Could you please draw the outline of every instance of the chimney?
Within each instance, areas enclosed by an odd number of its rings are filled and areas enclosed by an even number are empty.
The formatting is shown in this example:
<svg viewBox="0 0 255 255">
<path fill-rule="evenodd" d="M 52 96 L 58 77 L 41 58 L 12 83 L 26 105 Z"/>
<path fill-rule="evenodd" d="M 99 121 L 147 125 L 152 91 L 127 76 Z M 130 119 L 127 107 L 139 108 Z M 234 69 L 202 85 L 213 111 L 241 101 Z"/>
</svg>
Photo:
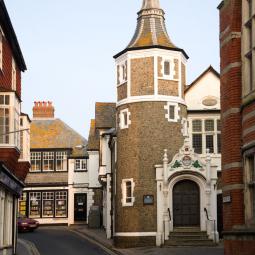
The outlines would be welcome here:
<svg viewBox="0 0 255 255">
<path fill-rule="evenodd" d="M 35 103 L 34 101 L 33 114 L 33 118 L 36 119 L 53 119 L 54 117 L 54 112 L 55 110 L 52 104 L 52 102 L 48 101 L 49 102 L 41 101 L 36 101 Z"/>
</svg>

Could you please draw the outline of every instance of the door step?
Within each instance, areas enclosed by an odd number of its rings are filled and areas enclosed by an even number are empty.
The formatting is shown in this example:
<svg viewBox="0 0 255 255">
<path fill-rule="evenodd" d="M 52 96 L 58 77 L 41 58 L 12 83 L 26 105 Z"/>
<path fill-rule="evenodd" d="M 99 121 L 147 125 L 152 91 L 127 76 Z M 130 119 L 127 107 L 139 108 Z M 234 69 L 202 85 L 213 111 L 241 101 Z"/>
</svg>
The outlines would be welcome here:
<svg viewBox="0 0 255 255">
<path fill-rule="evenodd" d="M 199 228 L 176 228 L 178 229 L 174 229 L 174 231 L 169 234 L 169 240 L 165 240 L 165 246 L 216 246 L 216 245 L 213 241 L 209 239 L 207 233 L 203 231 L 202 230 L 201 232 Z"/>
</svg>

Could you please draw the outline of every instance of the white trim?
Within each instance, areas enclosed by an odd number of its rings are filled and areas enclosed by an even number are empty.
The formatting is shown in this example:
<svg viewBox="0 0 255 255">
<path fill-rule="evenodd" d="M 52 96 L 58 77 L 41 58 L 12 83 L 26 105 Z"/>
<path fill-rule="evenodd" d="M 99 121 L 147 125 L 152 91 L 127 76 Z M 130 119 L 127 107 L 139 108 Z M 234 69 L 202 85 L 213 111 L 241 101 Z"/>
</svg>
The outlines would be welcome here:
<svg viewBox="0 0 255 255">
<path fill-rule="evenodd" d="M 131 113 L 129 112 L 128 108 L 121 110 L 119 116 L 120 123 L 119 125 L 120 129 L 125 129 L 129 127 L 130 124 L 131 126 L 131 122 L 130 117 Z M 127 115 L 127 123 L 125 123 L 124 113 L 125 114 Z"/>
<path fill-rule="evenodd" d="M 122 191 L 122 197 L 121 202 L 123 207 L 132 206 L 134 205 L 135 199 L 133 195 L 134 194 L 134 190 L 135 184 L 133 180 L 133 178 L 129 178 L 131 179 L 122 179 L 121 187 Z M 126 202 L 126 184 L 127 182 L 131 182 L 131 200 L 133 201 L 129 202 Z"/>
<path fill-rule="evenodd" d="M 180 113 L 179 115 L 180 109 L 180 105 L 179 107 L 178 103 L 168 102 L 167 103 L 164 107 L 164 109 L 168 112 L 165 114 L 165 118 L 170 122 L 178 122 L 179 119 L 180 121 Z M 170 114 L 169 110 L 170 106 L 174 106 L 174 119 L 172 119 L 170 118 Z"/>
<path fill-rule="evenodd" d="M 186 106 L 186 104 L 185 100 L 179 97 L 169 96 L 164 96 L 160 95 L 156 96 L 154 95 L 150 95 L 148 96 L 135 96 L 128 98 L 122 100 L 117 103 L 117 107 L 126 104 L 128 104 L 140 102 L 149 102 L 147 101 L 156 102 L 170 102 L 182 104 Z"/>
<path fill-rule="evenodd" d="M 132 237 L 147 236 L 156 236 L 157 233 L 155 232 L 117 232 L 116 231 L 115 236 L 126 237 Z"/>
<path fill-rule="evenodd" d="M 162 77 L 160 77 L 161 79 L 168 80 L 175 80 L 174 77 L 176 73 L 175 72 L 175 65 L 174 60 L 177 58 L 169 57 L 164 57 L 163 55 L 161 63 L 162 69 Z M 165 62 L 169 62 L 169 75 L 166 75 L 165 72 Z M 178 59 L 179 61 L 179 58 Z"/>
</svg>

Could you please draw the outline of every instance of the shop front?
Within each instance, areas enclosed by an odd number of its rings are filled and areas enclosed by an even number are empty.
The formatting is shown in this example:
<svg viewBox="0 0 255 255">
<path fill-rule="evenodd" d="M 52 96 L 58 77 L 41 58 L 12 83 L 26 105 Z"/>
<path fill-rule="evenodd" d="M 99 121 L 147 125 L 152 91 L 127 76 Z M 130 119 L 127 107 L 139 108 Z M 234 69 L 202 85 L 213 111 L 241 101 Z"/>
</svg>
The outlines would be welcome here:
<svg viewBox="0 0 255 255">
<path fill-rule="evenodd" d="M 19 180 L 2 164 L 0 164 L 0 255 L 10 255 L 15 254 L 16 249 L 17 229 L 17 224 L 16 220 L 18 199 L 22 191 L 24 184 Z"/>
</svg>

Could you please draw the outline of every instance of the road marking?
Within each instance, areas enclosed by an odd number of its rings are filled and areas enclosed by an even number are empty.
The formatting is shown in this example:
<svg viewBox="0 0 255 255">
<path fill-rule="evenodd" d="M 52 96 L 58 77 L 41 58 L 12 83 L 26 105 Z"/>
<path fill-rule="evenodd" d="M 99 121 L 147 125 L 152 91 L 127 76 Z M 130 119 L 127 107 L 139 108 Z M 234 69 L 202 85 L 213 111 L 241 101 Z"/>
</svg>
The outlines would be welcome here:
<svg viewBox="0 0 255 255">
<path fill-rule="evenodd" d="M 40 255 L 40 254 L 34 243 L 30 242 L 30 241 L 18 238 L 18 242 L 24 246 L 26 246 L 24 247 L 28 250 L 29 254 L 30 255 Z"/>
<path fill-rule="evenodd" d="M 75 230 L 68 229 L 68 231 L 72 232 L 86 240 L 96 245 L 97 246 L 98 246 L 108 254 L 111 255 L 122 255 L 122 253 L 117 252 L 119 251 L 114 251 L 109 248 L 108 248 L 100 243 L 94 239 L 90 237 L 85 234 Z"/>
</svg>

